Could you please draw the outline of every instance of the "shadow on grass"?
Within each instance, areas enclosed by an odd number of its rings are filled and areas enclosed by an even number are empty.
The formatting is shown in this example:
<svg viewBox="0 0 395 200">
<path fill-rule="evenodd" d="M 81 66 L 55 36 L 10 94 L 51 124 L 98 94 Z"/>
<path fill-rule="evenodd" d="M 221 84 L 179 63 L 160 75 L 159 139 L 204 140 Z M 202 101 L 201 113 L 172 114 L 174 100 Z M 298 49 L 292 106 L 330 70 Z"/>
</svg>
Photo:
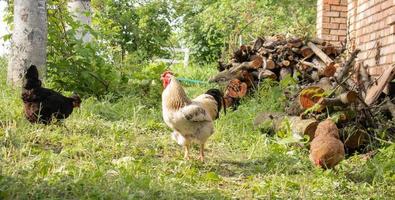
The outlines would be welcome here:
<svg viewBox="0 0 395 200">
<path fill-rule="evenodd" d="M 297 158 L 285 157 L 263 157 L 263 158 L 252 160 L 239 160 L 241 161 L 233 160 L 224 160 L 210 166 L 213 169 L 210 169 L 214 171 L 220 175 L 226 177 L 237 177 L 241 175 L 244 176 L 250 176 L 258 174 L 280 173 L 295 174 L 309 170 L 307 166 L 299 161 Z"/>
<path fill-rule="evenodd" d="M 81 179 L 79 180 L 63 177 L 56 181 L 48 181 L 44 179 L 40 180 L 28 180 L 24 178 L 19 178 L 0 175 L 0 199 L 4 200 L 9 199 L 231 199 L 222 194 L 217 190 L 199 191 L 198 188 L 192 187 L 186 187 L 179 184 L 179 187 L 173 187 L 153 182 L 147 185 L 147 179 L 139 179 L 123 182 L 115 181 L 112 183 L 108 183 L 105 179 L 99 180 L 96 182 Z"/>
</svg>

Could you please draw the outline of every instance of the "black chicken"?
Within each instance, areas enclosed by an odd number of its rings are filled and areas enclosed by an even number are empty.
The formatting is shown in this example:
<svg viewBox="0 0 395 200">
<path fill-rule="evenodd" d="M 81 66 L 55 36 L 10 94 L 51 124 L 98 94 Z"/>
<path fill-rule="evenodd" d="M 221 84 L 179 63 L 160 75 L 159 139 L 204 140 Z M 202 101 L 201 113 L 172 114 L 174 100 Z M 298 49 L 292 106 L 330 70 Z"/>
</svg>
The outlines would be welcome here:
<svg viewBox="0 0 395 200">
<path fill-rule="evenodd" d="M 35 65 L 31 65 L 28 69 L 25 75 L 25 78 L 22 90 L 22 99 L 24 103 L 24 109 L 26 118 L 32 123 L 40 123 L 49 124 L 53 118 L 60 120 L 67 118 L 72 112 L 74 107 L 80 107 L 81 100 L 78 95 L 74 95 L 70 97 L 66 97 L 59 93 L 53 90 L 42 87 L 42 83 L 39 79 L 39 76 L 37 68 Z"/>
</svg>

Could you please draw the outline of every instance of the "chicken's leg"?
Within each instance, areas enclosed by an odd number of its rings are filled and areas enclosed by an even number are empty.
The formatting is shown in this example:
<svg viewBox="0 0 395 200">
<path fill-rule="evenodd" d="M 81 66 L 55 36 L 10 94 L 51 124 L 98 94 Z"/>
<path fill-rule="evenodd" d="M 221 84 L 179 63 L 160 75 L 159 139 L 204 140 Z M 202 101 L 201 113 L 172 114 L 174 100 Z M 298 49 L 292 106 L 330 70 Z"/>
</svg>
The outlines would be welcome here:
<svg viewBox="0 0 395 200">
<path fill-rule="evenodd" d="M 200 151 L 199 160 L 203 162 L 204 162 L 204 144 L 200 144 Z"/>
<path fill-rule="evenodd" d="M 184 147 L 185 150 L 184 159 L 189 160 L 190 159 L 189 154 L 190 145 L 189 144 L 185 144 Z"/>
</svg>

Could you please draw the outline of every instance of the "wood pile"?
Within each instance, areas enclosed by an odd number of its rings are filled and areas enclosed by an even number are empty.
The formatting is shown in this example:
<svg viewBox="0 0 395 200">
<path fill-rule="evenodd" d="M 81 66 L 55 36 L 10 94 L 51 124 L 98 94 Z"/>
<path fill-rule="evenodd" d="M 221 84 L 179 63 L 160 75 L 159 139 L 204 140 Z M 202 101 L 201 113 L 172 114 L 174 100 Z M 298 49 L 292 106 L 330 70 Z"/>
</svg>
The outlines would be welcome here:
<svg viewBox="0 0 395 200">
<path fill-rule="evenodd" d="M 332 77 L 340 65 L 335 63 L 334 60 L 343 50 L 319 39 L 314 39 L 307 41 L 297 38 L 286 39 L 279 36 L 267 38 L 257 38 L 252 45 L 242 45 L 239 49 L 235 51 L 230 62 L 226 64 L 219 62 L 219 73 L 208 81 L 213 82 L 228 82 L 229 86 L 224 93 L 230 94 L 227 97 L 230 106 L 239 101 L 239 99 L 247 94 L 250 90 L 255 88 L 263 79 L 270 79 L 280 81 L 288 76 L 292 76 L 298 72 L 308 82 L 318 81 L 323 77 Z"/>
<path fill-rule="evenodd" d="M 314 137 L 315 129 L 320 121 L 331 118 L 335 121 L 339 129 L 341 139 L 349 153 L 364 147 L 374 133 L 373 129 L 386 128 L 377 116 L 385 113 L 387 122 L 395 117 L 395 106 L 392 99 L 395 94 L 395 85 L 391 82 L 395 74 L 395 65 L 388 67 L 382 75 L 376 79 L 369 76 L 366 67 L 357 65 L 354 62 L 360 51 L 346 52 L 344 47 L 339 48 L 319 39 L 306 40 L 299 38 L 286 38 L 279 36 L 259 38 L 249 45 L 243 45 L 233 53 L 231 60 L 228 64 L 220 62 L 218 67 L 219 73 L 210 79 L 210 82 L 226 83 L 225 98 L 227 107 L 237 106 L 241 98 L 258 88 L 260 83 L 265 79 L 280 81 L 290 76 L 297 79 L 298 83 L 296 92 L 292 92 L 285 94 L 288 99 L 285 114 L 271 114 L 265 113 L 259 114 L 254 123 L 257 126 L 267 119 L 271 120 L 273 125 L 278 124 L 285 118 L 290 119 L 291 128 L 301 135 L 308 135 L 311 141 Z M 394 138 L 393 128 L 390 132 Z"/>
</svg>

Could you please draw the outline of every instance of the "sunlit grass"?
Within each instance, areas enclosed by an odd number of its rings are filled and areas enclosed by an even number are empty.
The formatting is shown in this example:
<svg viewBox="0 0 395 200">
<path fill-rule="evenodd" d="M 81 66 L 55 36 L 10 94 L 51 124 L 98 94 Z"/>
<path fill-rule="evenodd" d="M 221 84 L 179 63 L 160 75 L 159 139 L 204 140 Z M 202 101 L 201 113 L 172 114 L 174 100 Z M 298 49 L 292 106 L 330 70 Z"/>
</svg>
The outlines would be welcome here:
<svg viewBox="0 0 395 200">
<path fill-rule="evenodd" d="M 32 125 L 23 118 L 23 105 L 20 99 L 20 90 L 5 85 L 5 66 L 0 66 L 1 77 L 0 120 L 0 199 L 393 199 L 395 192 L 395 145 L 383 149 L 372 159 L 367 161 L 356 155 L 341 163 L 336 171 L 332 170 L 324 171 L 312 167 L 308 159 L 308 149 L 278 144 L 273 138 L 252 127 L 252 122 L 257 112 L 282 110 L 281 96 L 276 85 L 268 85 L 251 97 L 244 100 L 237 110 L 221 116 L 215 123 L 216 132 L 209 140 L 207 146 L 207 161 L 203 163 L 197 161 L 198 148 L 192 150 L 192 161 L 184 161 L 181 148 L 170 139 L 170 130 L 162 121 L 160 108 L 161 100 L 156 98 L 157 106 L 146 105 L 144 97 L 130 95 L 118 99 L 114 102 L 109 99 L 98 100 L 93 98 L 84 99 L 81 109 L 75 110 L 63 125 Z M 216 71 L 212 69 L 173 68 L 179 76 L 201 80 Z M 192 98 L 214 85 L 189 85 L 186 90 Z"/>
</svg>

